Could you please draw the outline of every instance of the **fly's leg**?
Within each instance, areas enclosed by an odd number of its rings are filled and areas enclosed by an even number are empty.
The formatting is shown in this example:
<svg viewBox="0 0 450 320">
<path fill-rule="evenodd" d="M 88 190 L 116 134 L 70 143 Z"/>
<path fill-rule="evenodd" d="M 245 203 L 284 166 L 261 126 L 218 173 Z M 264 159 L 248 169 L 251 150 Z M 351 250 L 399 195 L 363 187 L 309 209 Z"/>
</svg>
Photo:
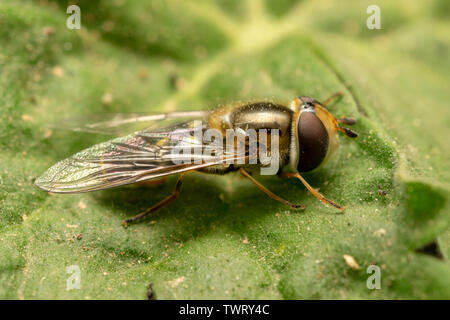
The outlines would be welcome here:
<svg viewBox="0 0 450 320">
<path fill-rule="evenodd" d="M 334 100 L 342 96 L 344 94 L 340 91 L 339 91 L 335 93 L 329 97 L 329 98 L 322 102 L 322 104 L 325 108 L 328 105 Z"/>
<path fill-rule="evenodd" d="M 164 199 L 150 208 L 139 214 L 131 218 L 122 221 L 122 224 L 126 227 L 130 223 L 134 222 L 143 218 L 147 216 L 156 211 L 177 198 L 180 192 L 181 187 L 184 176 L 187 172 L 181 174 L 175 186 L 175 188 L 172 194 L 168 196 Z"/>
<path fill-rule="evenodd" d="M 245 169 L 241 168 L 240 167 L 240 172 L 243 176 L 247 178 L 256 185 L 259 189 L 265 193 L 271 198 L 295 209 L 304 209 L 305 207 L 304 205 L 300 205 L 294 204 L 286 200 L 279 197 L 273 193 L 252 177 Z"/>
<path fill-rule="evenodd" d="M 357 121 L 356 118 L 342 116 L 341 118 L 337 119 L 338 124 L 352 125 L 356 124 Z M 355 131 L 344 127 L 338 126 L 337 125 L 337 129 L 342 132 L 346 134 L 346 135 L 351 138 L 355 138 L 359 135 Z"/>
<path fill-rule="evenodd" d="M 344 116 L 339 119 L 337 119 L 338 124 L 353 125 L 357 122 L 356 118 L 350 117 L 344 117 Z M 342 96 L 344 94 L 340 91 L 338 91 L 323 102 L 322 105 L 326 107 L 328 105 L 334 100 Z M 354 131 L 346 128 L 338 127 L 338 131 L 339 130 L 343 132 L 349 137 L 354 138 L 358 136 L 358 134 Z"/>
<path fill-rule="evenodd" d="M 164 184 L 167 180 L 167 178 L 165 177 L 158 179 L 147 180 L 145 181 L 137 182 L 137 184 L 144 187 L 157 186 Z"/>
<path fill-rule="evenodd" d="M 295 178 L 299 179 L 308 190 L 320 201 L 324 203 L 329 204 L 343 212 L 345 211 L 345 208 L 328 199 L 311 186 L 299 173 L 290 173 L 282 172 L 278 174 L 280 175 L 279 176 L 283 178 Z"/>
<path fill-rule="evenodd" d="M 347 136 L 351 138 L 355 138 L 358 137 L 358 133 L 353 130 L 343 127 L 337 127 L 337 131 L 338 130 L 346 134 Z"/>
<path fill-rule="evenodd" d="M 337 119 L 338 122 L 346 125 L 352 125 L 356 124 L 357 121 L 356 118 L 350 117 L 345 117 L 343 116 L 339 119 Z"/>
</svg>

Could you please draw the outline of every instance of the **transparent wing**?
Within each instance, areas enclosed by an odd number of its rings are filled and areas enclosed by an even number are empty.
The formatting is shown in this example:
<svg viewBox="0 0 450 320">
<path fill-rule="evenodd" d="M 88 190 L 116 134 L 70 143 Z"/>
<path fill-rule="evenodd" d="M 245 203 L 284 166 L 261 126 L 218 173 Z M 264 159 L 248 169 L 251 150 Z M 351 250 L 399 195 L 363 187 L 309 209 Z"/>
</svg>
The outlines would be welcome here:
<svg viewBox="0 0 450 320">
<path fill-rule="evenodd" d="M 38 187 L 47 191 L 57 193 L 76 193 L 94 191 L 137 182 L 225 163 L 231 160 L 235 161 L 245 158 L 246 154 L 238 154 L 234 147 L 230 153 L 230 148 L 227 147 L 223 137 L 206 144 L 199 140 L 199 127 L 194 127 L 194 121 L 175 125 L 164 129 L 139 131 L 135 134 L 101 143 L 80 152 L 67 159 L 59 162 L 50 168 L 35 182 Z M 194 154 L 181 152 L 180 150 L 191 150 L 195 148 L 201 148 L 200 152 Z M 207 128 L 204 124 L 200 129 L 200 138 Z M 204 152 L 207 147 L 209 152 Z"/>
<path fill-rule="evenodd" d="M 70 130 L 78 132 L 84 132 L 100 134 L 119 135 L 125 133 L 133 132 L 144 129 L 152 129 L 163 128 L 178 123 L 182 123 L 195 120 L 201 120 L 206 121 L 210 111 L 181 111 L 175 112 L 154 114 L 138 113 L 120 113 L 98 114 L 87 115 L 82 117 L 65 119 L 51 125 L 52 128 Z"/>
</svg>

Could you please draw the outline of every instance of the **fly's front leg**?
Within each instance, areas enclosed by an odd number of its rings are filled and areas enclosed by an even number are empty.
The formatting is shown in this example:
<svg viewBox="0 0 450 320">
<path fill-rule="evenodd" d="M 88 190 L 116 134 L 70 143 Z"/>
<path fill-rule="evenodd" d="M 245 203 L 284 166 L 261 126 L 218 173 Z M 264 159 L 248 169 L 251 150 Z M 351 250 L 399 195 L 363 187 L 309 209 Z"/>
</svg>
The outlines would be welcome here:
<svg viewBox="0 0 450 320">
<path fill-rule="evenodd" d="M 150 208 L 139 214 L 131 218 L 122 221 L 122 224 L 127 228 L 128 224 L 134 222 L 143 218 L 147 216 L 161 208 L 177 198 L 180 192 L 181 186 L 182 186 L 182 182 L 184 177 L 187 172 L 183 173 L 182 172 L 175 186 L 173 193 L 161 201 Z"/>
<path fill-rule="evenodd" d="M 337 119 L 338 123 L 341 124 L 352 125 L 356 124 L 357 121 L 356 118 L 350 117 L 344 117 L 344 116 L 339 119 Z M 352 138 L 356 138 L 358 135 L 358 133 L 353 130 L 343 127 L 338 126 L 337 129 L 342 132 L 346 134 L 348 137 Z"/>
<path fill-rule="evenodd" d="M 241 168 L 240 169 L 240 173 L 254 183 L 259 189 L 265 193 L 271 198 L 295 209 L 304 209 L 306 205 L 302 205 L 294 204 L 286 200 L 281 198 L 273 193 L 260 183 L 253 178 L 245 169 Z"/>
<path fill-rule="evenodd" d="M 356 118 L 342 116 L 341 118 L 337 119 L 337 120 L 339 124 L 352 125 L 356 124 L 357 121 Z M 331 103 L 334 100 L 342 96 L 344 94 L 340 91 L 334 94 L 324 101 L 322 104 L 325 107 Z M 346 128 L 338 127 L 338 131 L 339 130 L 343 132 L 348 136 L 354 138 L 358 136 L 357 133 L 352 130 Z"/>
<path fill-rule="evenodd" d="M 356 124 L 357 121 L 356 118 L 350 117 L 346 117 L 342 116 L 341 118 L 337 120 L 340 123 L 347 125 L 352 125 Z"/>
<path fill-rule="evenodd" d="M 342 211 L 343 213 L 346 209 L 333 201 L 327 198 L 320 193 L 315 189 L 298 173 L 297 172 L 293 173 L 280 172 L 278 175 L 283 178 L 295 178 L 299 179 L 306 188 L 320 201 L 327 204 L 331 205 L 336 208 Z"/>
<path fill-rule="evenodd" d="M 341 97 L 342 95 L 343 97 L 343 93 L 340 91 L 339 91 L 335 93 L 329 97 L 329 98 L 322 102 L 322 104 L 325 108 L 328 105 L 334 100 Z"/>
</svg>

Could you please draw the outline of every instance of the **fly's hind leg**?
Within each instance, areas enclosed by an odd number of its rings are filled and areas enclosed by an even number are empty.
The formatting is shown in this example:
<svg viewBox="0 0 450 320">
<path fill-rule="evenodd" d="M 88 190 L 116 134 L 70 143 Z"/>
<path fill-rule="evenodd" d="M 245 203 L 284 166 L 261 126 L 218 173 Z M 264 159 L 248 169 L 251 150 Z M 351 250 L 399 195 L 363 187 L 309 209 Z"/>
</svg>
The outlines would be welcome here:
<svg viewBox="0 0 450 320">
<path fill-rule="evenodd" d="M 150 187 L 159 186 L 166 183 L 167 179 L 166 177 L 162 177 L 164 178 L 157 179 L 147 180 L 136 183 L 137 185 L 145 187 Z"/>
<path fill-rule="evenodd" d="M 126 227 L 130 223 L 134 222 L 143 218 L 147 216 L 161 208 L 174 200 L 178 197 L 182 184 L 183 179 L 185 175 L 188 172 L 183 172 L 180 176 L 175 186 L 175 188 L 171 195 L 167 196 L 167 197 L 150 208 L 139 214 L 131 218 L 122 221 L 122 224 Z"/>
<path fill-rule="evenodd" d="M 286 200 L 281 198 L 273 193 L 260 183 L 253 178 L 245 169 L 241 168 L 240 169 L 240 173 L 254 183 L 259 189 L 265 193 L 271 198 L 295 209 L 303 209 L 306 207 L 303 205 L 294 204 Z"/>
</svg>

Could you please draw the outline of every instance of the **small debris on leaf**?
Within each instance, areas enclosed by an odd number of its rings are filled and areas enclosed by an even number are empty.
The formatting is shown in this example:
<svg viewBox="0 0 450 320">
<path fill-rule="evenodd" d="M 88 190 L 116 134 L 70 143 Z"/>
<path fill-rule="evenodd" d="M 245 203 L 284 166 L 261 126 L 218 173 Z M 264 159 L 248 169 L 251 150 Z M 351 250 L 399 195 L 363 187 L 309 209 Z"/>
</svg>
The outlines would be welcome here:
<svg viewBox="0 0 450 320">
<path fill-rule="evenodd" d="M 382 228 L 379 229 L 374 232 L 374 234 L 375 236 L 380 237 L 386 234 L 386 230 Z"/>
<path fill-rule="evenodd" d="M 177 278 L 171 281 L 169 281 L 169 285 L 173 288 L 177 287 L 180 284 L 185 281 L 186 278 L 183 276 L 178 278 Z"/>
<path fill-rule="evenodd" d="M 28 122 L 33 122 L 33 120 L 34 120 L 32 116 L 25 114 L 24 113 L 21 117 L 22 120 Z"/>
<path fill-rule="evenodd" d="M 112 94 L 108 93 L 106 93 L 102 96 L 101 101 L 102 103 L 106 105 L 110 104 L 111 102 L 112 104 L 113 98 Z"/>
<path fill-rule="evenodd" d="M 46 129 L 46 131 L 44 133 L 43 137 L 46 139 L 52 136 L 53 132 L 51 129 Z"/>
<path fill-rule="evenodd" d="M 86 205 L 83 201 L 84 200 L 80 200 L 77 205 L 78 207 L 79 208 L 83 210 L 84 208 L 85 210 L 87 206 Z"/>
<path fill-rule="evenodd" d="M 155 288 L 154 290 L 153 283 L 151 283 L 148 285 L 147 296 L 147 300 L 157 300 L 156 295 Z"/>
<path fill-rule="evenodd" d="M 359 269 L 359 266 L 357 262 L 354 257 L 350 255 L 344 254 L 343 257 L 347 265 L 351 268 L 355 270 Z"/>
<path fill-rule="evenodd" d="M 55 76 L 59 78 L 62 78 L 64 75 L 64 71 L 61 67 L 57 66 L 56 66 L 52 68 L 51 73 Z"/>
<path fill-rule="evenodd" d="M 138 75 L 139 79 L 143 81 L 148 79 L 149 73 L 148 75 L 148 70 L 145 68 L 143 67 L 138 70 Z"/>
<path fill-rule="evenodd" d="M 55 32 L 55 28 L 54 28 L 50 26 L 43 28 L 43 34 L 48 37 L 51 37 Z"/>
</svg>

